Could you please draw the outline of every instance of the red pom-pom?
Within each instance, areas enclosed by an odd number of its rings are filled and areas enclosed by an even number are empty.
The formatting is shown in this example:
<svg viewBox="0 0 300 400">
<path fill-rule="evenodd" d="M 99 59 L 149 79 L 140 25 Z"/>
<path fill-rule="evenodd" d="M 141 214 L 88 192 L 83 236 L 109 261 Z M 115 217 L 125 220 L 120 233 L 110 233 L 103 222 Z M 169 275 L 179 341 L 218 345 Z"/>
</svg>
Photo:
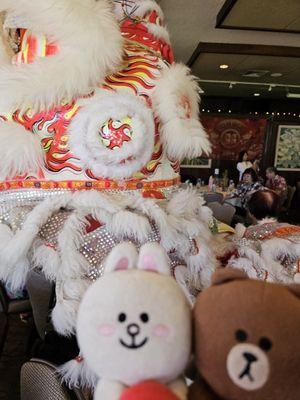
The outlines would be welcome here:
<svg viewBox="0 0 300 400">
<path fill-rule="evenodd" d="M 120 400 L 178 400 L 177 396 L 165 386 L 157 382 L 153 381 L 147 381 L 134 386 L 128 389 L 124 392 L 120 398 Z"/>
</svg>

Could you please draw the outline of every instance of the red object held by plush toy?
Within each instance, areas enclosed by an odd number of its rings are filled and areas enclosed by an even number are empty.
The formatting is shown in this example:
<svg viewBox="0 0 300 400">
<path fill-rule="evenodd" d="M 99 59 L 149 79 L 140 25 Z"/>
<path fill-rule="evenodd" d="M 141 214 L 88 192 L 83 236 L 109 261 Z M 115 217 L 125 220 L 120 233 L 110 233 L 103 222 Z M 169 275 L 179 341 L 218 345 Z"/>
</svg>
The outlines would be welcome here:
<svg viewBox="0 0 300 400">
<path fill-rule="evenodd" d="M 120 400 L 179 400 L 177 396 L 164 385 L 154 381 L 147 381 L 134 386 L 128 389 L 124 392 L 120 398 Z"/>
</svg>

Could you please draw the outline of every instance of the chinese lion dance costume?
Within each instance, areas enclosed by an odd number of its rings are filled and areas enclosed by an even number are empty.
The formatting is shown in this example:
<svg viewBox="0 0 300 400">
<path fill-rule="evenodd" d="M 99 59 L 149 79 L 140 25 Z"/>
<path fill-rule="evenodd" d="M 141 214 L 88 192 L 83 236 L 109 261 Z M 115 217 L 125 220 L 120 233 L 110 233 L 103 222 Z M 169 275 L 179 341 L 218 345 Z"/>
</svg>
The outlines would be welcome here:
<svg viewBox="0 0 300 400">
<path fill-rule="evenodd" d="M 193 158 L 210 151 L 210 143 L 198 119 L 199 101 L 199 86 L 185 65 L 174 63 L 172 50 L 162 11 L 154 0 L 0 0 L 0 12 L 3 17 L 3 30 L 0 40 L 0 278 L 17 289 L 25 284 L 28 272 L 38 267 L 50 281 L 55 282 L 56 302 L 52 317 L 55 328 L 62 335 L 75 334 L 77 310 L 82 297 L 90 283 L 102 275 L 107 254 L 121 241 L 131 241 L 138 248 L 148 242 L 159 242 L 168 253 L 173 270 L 178 266 L 185 268 L 184 279 L 189 292 L 207 287 L 216 264 L 210 245 L 211 235 L 209 228 L 210 213 L 203 201 L 194 191 L 180 189 L 179 162 L 186 157 Z M 17 32 L 20 41 L 12 53 L 8 33 Z"/>
</svg>

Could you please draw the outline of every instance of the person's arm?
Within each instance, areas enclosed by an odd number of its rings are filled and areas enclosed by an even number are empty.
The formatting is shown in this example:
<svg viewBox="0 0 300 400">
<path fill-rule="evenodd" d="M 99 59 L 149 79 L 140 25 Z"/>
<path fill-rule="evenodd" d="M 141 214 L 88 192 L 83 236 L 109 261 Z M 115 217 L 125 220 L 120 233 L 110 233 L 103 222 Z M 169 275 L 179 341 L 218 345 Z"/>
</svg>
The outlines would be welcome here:
<svg viewBox="0 0 300 400">
<path fill-rule="evenodd" d="M 237 165 L 237 170 L 241 173 L 242 173 L 244 169 L 242 161 L 241 163 L 240 161 Z"/>
<path fill-rule="evenodd" d="M 253 185 L 252 189 L 245 194 L 245 197 L 248 199 L 256 192 L 263 189 L 263 186 L 258 182 L 257 182 Z"/>
<path fill-rule="evenodd" d="M 285 178 L 281 177 L 279 177 L 276 182 L 276 186 L 275 189 L 276 193 L 280 194 L 279 195 L 287 191 L 287 184 Z"/>
</svg>

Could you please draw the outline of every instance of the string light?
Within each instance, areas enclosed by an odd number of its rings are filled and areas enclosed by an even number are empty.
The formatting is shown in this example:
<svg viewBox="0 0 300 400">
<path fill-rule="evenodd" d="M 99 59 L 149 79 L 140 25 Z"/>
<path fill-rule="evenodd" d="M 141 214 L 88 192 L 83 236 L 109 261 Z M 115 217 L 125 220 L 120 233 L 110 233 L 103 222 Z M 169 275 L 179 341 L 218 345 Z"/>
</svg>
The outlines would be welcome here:
<svg viewBox="0 0 300 400">
<path fill-rule="evenodd" d="M 300 114 L 298 115 L 296 113 L 286 112 L 281 112 L 283 113 L 277 112 L 272 112 L 272 113 L 268 111 L 264 112 L 255 111 L 249 111 L 248 114 L 262 115 L 271 116 L 269 115 L 276 116 L 288 117 L 286 116 L 297 117 L 297 115 L 300 119 Z M 206 113 L 211 113 L 209 112 L 216 113 L 221 113 L 226 112 L 221 109 L 215 110 L 216 111 L 212 110 L 203 108 L 202 107 L 201 112 Z M 227 113 L 231 115 L 232 111 L 230 108 Z M 243 113 L 240 115 L 243 116 Z M 245 114 L 247 114 L 248 113 L 244 113 Z"/>
</svg>

